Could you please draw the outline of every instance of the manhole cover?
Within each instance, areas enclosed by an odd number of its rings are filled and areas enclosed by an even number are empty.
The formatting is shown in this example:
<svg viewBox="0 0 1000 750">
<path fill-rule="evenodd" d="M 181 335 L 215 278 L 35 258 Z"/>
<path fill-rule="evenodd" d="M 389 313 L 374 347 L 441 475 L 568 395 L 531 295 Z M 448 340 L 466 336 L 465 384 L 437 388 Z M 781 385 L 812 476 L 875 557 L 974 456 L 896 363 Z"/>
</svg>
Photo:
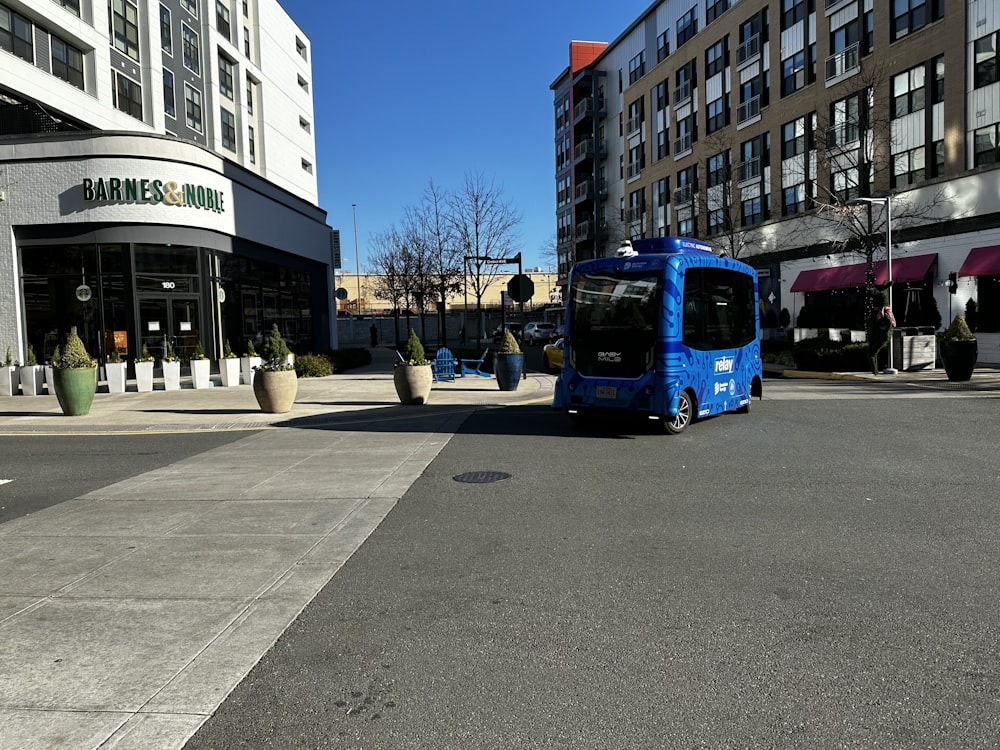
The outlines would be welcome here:
<svg viewBox="0 0 1000 750">
<path fill-rule="evenodd" d="M 454 481 L 469 483 L 489 483 L 499 481 L 510 478 L 512 474 L 496 471 L 476 471 L 472 472 L 467 472 L 453 477 Z"/>
</svg>

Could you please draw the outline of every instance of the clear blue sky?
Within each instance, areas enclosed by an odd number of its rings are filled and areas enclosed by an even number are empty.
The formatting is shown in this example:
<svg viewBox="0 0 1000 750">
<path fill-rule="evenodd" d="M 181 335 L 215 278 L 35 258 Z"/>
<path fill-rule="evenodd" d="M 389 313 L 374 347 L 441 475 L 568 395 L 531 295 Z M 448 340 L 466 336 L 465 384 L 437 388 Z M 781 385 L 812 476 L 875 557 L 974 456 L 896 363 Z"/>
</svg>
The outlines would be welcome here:
<svg viewBox="0 0 1000 750">
<path fill-rule="evenodd" d="M 405 207 L 418 205 L 429 180 L 445 191 L 459 191 L 467 173 L 480 173 L 497 184 L 523 219 L 518 232 L 525 268 L 551 264 L 542 260 L 541 250 L 555 239 L 553 96 L 548 87 L 568 65 L 570 40 L 612 41 L 650 5 L 646 0 L 584 0 L 573 4 L 551 0 L 510 0 L 502 4 L 461 0 L 359 0 L 279 0 L 311 41 L 319 203 L 328 212 L 328 223 L 341 231 L 343 267 L 355 270 L 352 204 L 357 203 L 357 233 L 362 271 L 367 270 L 367 247 L 372 236 L 401 221 Z"/>
</svg>

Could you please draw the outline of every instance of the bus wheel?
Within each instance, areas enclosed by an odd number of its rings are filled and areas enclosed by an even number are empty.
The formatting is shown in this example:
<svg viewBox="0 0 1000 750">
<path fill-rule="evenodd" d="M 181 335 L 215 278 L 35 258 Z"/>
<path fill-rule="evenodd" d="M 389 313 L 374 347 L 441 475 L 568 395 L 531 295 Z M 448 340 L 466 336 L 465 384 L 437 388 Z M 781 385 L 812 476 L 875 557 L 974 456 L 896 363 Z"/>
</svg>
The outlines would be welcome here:
<svg viewBox="0 0 1000 750">
<path fill-rule="evenodd" d="M 689 425 L 692 420 L 694 409 L 694 405 L 689 393 L 683 390 L 680 395 L 677 412 L 675 416 L 665 418 L 663 421 L 664 427 L 669 434 L 679 434 Z"/>
</svg>

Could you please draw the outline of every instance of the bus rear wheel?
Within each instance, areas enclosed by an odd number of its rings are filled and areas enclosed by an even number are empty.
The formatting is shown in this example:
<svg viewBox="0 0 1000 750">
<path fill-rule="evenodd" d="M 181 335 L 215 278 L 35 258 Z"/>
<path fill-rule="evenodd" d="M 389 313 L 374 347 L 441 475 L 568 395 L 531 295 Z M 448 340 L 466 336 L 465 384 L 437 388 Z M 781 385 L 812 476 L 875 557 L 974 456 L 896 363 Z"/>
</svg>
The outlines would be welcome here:
<svg viewBox="0 0 1000 750">
<path fill-rule="evenodd" d="M 676 415 L 664 418 L 663 423 L 665 429 L 667 433 L 675 435 L 680 433 L 692 422 L 694 411 L 694 404 L 690 394 L 686 391 L 681 391 Z"/>
</svg>

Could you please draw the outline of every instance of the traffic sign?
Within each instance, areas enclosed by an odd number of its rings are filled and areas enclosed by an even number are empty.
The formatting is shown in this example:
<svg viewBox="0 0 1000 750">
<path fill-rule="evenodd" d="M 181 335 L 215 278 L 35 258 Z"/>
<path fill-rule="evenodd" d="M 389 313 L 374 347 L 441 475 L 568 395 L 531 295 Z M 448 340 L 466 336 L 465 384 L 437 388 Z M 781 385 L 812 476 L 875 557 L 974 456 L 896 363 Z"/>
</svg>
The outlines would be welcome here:
<svg viewBox="0 0 1000 750">
<path fill-rule="evenodd" d="M 534 293 L 534 283 L 528 275 L 520 274 L 512 277 L 508 283 L 507 288 L 508 293 L 512 300 L 521 303 L 526 302 L 531 299 Z"/>
</svg>

